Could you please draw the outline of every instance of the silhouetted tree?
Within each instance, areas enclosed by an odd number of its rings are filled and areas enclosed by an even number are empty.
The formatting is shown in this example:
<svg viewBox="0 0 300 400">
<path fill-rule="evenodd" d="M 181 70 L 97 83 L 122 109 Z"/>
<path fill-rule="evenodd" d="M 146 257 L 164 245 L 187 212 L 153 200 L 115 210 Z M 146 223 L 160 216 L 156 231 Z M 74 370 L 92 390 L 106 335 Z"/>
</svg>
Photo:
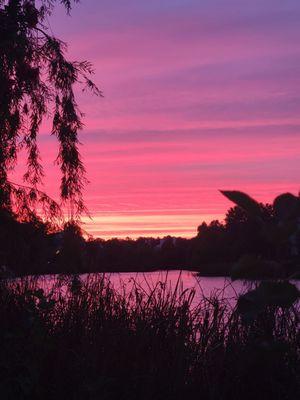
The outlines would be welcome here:
<svg viewBox="0 0 300 400">
<path fill-rule="evenodd" d="M 227 249 L 225 245 L 226 245 L 225 228 L 221 222 L 217 220 L 213 220 L 208 225 L 205 221 L 199 226 L 197 230 L 198 232 L 197 236 L 193 242 L 193 264 L 199 266 L 203 262 L 210 262 L 223 261 L 226 256 Z"/>
<path fill-rule="evenodd" d="M 228 241 L 228 252 L 231 253 L 232 257 L 252 253 L 250 254 L 270 255 L 274 250 L 271 244 L 261 228 L 261 222 L 256 218 L 241 207 L 235 206 L 228 210 L 225 217 L 225 225 Z M 272 205 L 259 203 L 259 206 L 262 220 L 269 224 L 274 224 L 274 211 Z"/>
<path fill-rule="evenodd" d="M 45 194 L 36 188 L 42 181 L 44 174 L 37 142 L 37 137 L 42 121 L 46 116 L 52 118 L 52 128 L 51 133 L 57 137 L 59 144 L 57 162 L 62 174 L 60 189 L 62 202 L 69 202 L 74 216 L 79 215 L 85 208 L 82 196 L 82 191 L 86 181 L 85 172 L 78 149 L 78 132 L 82 127 L 82 115 L 77 105 L 74 94 L 74 85 L 79 82 L 97 94 L 101 94 L 89 77 L 93 71 L 90 62 L 72 62 L 66 59 L 66 44 L 52 35 L 47 28 L 47 18 L 52 12 L 57 0 L 0 0 L 0 207 L 10 210 L 14 209 L 20 215 L 24 214 L 26 219 L 37 202 L 51 216 L 57 215 L 59 206 Z M 27 168 L 23 176 L 25 185 L 18 185 L 8 180 L 8 173 L 14 169 L 21 149 L 27 150 Z M 78 0 L 61 0 L 67 11 L 70 11 L 72 3 Z"/>
<path fill-rule="evenodd" d="M 62 232 L 61 233 L 62 238 L 61 243 L 61 247 L 59 251 L 58 264 L 59 271 L 78 273 L 84 271 L 85 257 L 85 241 L 83 237 L 82 231 L 79 225 L 72 221 L 65 224 Z"/>
<path fill-rule="evenodd" d="M 44 222 L 38 217 L 33 218 L 29 221 L 20 222 L 14 214 L 4 209 L 0 209 L 0 263 L 1 273 L 7 271 L 10 273 L 14 272 L 21 275 L 28 273 L 43 273 L 47 271 L 48 260 L 51 254 L 48 237 L 53 227 L 49 223 Z"/>
</svg>

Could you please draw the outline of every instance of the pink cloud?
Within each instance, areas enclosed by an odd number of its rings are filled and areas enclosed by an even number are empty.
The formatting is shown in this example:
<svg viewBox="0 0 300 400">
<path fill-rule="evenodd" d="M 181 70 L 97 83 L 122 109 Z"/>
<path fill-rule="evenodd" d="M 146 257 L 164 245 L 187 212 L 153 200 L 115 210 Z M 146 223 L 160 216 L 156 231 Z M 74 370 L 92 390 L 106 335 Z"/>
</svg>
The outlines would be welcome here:
<svg viewBox="0 0 300 400">
<path fill-rule="evenodd" d="M 300 82 L 299 25 L 300 5 L 293 0 L 282 1 L 274 0 L 246 2 L 228 1 L 223 4 L 212 1 L 177 1 L 173 0 L 144 2 L 133 1 L 115 2 L 87 0 L 75 8 L 70 19 L 60 12 L 53 17 L 52 30 L 70 42 L 70 58 L 75 59 L 87 58 L 93 62 L 96 73 L 94 79 L 104 91 L 105 99 L 97 99 L 77 90 L 79 104 L 86 115 L 85 126 L 80 138 L 84 144 L 82 151 L 90 182 L 86 190 L 86 202 L 95 220 L 86 222 L 87 231 L 102 237 L 176 234 L 186 236 L 194 236 L 197 225 L 204 219 L 222 218 L 231 204 L 218 193 L 218 189 L 240 189 L 265 202 L 270 201 L 279 193 L 287 191 L 298 192 L 299 186 L 300 145 L 299 88 Z M 44 125 L 40 142 L 47 173 L 44 189 L 57 198 L 59 194 L 59 172 L 53 164 L 58 149 L 54 139 L 49 137 L 49 122 Z M 20 179 L 24 163 L 24 158 L 13 177 Z"/>
</svg>

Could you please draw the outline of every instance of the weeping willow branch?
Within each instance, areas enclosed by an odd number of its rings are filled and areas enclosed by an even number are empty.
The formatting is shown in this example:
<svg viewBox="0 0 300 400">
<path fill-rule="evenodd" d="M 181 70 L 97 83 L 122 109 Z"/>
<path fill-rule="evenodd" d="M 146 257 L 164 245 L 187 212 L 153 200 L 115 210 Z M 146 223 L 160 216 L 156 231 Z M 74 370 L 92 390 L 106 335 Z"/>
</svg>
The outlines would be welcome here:
<svg viewBox="0 0 300 400">
<path fill-rule="evenodd" d="M 92 65 L 87 61 L 69 61 L 65 56 L 67 49 L 66 44 L 47 32 L 46 17 L 52 14 L 56 0 L 46 0 L 39 2 L 32 0 L 0 0 L 0 206 L 8 208 L 13 207 L 23 213 L 29 213 L 31 207 L 39 205 L 49 216 L 59 213 L 59 207 L 51 198 L 36 188 L 43 182 L 44 174 L 37 139 L 43 120 L 47 117 L 53 119 L 51 132 L 58 140 L 58 155 L 56 161 L 61 172 L 60 196 L 63 205 L 69 204 L 73 218 L 79 217 L 86 209 L 83 198 L 83 191 L 87 182 L 85 169 L 80 156 L 78 135 L 83 126 L 83 116 L 77 104 L 74 92 L 75 85 L 80 84 L 83 90 L 89 89 L 95 95 L 102 96 L 101 92 L 90 78 L 93 73 Z M 9 173 L 14 170 L 18 160 L 20 149 L 25 149 L 27 153 L 27 166 L 23 176 L 25 186 L 13 184 L 8 179 Z M 72 1 L 62 0 L 67 12 L 71 11 Z M 25 202 L 25 195 L 29 197 Z"/>
</svg>

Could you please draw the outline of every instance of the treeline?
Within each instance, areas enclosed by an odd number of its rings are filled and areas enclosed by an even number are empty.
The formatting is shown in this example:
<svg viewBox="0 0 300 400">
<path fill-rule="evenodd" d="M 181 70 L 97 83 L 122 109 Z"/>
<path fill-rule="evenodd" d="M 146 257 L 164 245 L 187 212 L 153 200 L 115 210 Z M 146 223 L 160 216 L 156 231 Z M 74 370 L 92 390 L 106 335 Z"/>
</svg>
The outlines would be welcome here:
<svg viewBox="0 0 300 400">
<path fill-rule="evenodd" d="M 255 275 L 276 275 L 289 276 L 299 270 L 298 266 L 300 249 L 299 236 L 289 236 L 276 238 L 278 222 L 272 205 L 260 204 L 261 212 L 264 220 L 269 228 L 268 232 L 261 228 L 260 222 L 251 216 L 239 206 L 232 207 L 228 211 L 223 222 L 216 220 L 208 224 L 204 222 L 199 225 L 196 236 L 190 239 L 167 236 L 163 238 L 113 239 L 85 239 L 80 227 L 74 223 L 66 223 L 61 231 L 35 217 L 25 221 L 19 221 L 15 215 L 6 211 L 0 211 L 0 264 L 2 273 L 11 272 L 18 275 L 56 273 L 77 273 L 107 271 L 149 271 L 157 269 L 186 269 L 197 270 L 206 275 L 232 275 L 233 266 L 239 264 L 244 271 L 248 269 Z M 276 264 L 280 261 L 280 268 Z"/>
</svg>

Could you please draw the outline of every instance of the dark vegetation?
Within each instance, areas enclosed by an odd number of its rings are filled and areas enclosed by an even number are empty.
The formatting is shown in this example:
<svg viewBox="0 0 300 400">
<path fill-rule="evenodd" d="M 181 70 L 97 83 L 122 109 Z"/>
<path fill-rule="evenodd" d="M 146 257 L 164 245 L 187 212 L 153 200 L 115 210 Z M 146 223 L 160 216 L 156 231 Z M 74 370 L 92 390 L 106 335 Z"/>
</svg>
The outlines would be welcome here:
<svg viewBox="0 0 300 400">
<path fill-rule="evenodd" d="M 82 85 L 83 89 L 89 88 L 96 94 L 102 94 L 90 79 L 93 69 L 88 61 L 69 61 L 66 57 L 67 45 L 54 36 L 48 26 L 48 18 L 52 13 L 56 0 L 0 0 L 0 205 L 2 209 L 15 212 L 28 219 L 37 205 L 51 220 L 60 216 L 60 206 L 42 191 L 38 189 L 43 180 L 44 172 L 40 157 L 38 138 L 40 127 L 46 117 L 52 124 L 50 134 L 56 137 L 59 145 L 56 162 L 61 172 L 60 196 L 62 204 L 69 207 L 73 218 L 77 218 L 85 209 L 82 192 L 86 181 L 84 166 L 80 158 L 78 133 L 83 125 L 82 116 L 75 99 L 74 88 L 76 84 Z M 27 153 L 27 166 L 23 176 L 24 184 L 18 184 L 9 180 L 9 174 L 14 170 L 21 151 Z M 60 0 L 69 13 L 75 0 Z"/>
<path fill-rule="evenodd" d="M 70 62 L 66 57 L 66 44 L 52 35 L 47 22 L 57 0 L 0 0 L 0 320 L 0 397 L 5 400 L 114 399 L 171 399 L 194 398 L 213 400 L 225 399 L 296 399 L 300 397 L 299 322 L 299 290 L 287 280 L 265 281 L 238 298 L 235 309 L 224 299 L 213 296 L 194 301 L 195 290 L 183 291 L 179 283 L 174 290 L 168 290 L 164 282 L 158 282 L 152 290 L 146 291 L 134 283 L 132 290 L 116 291 L 103 275 L 96 274 L 80 280 L 78 274 L 82 272 L 190 268 L 205 274 L 230 275 L 234 278 L 276 277 L 285 278 L 297 277 L 299 273 L 299 198 L 287 193 L 278 197 L 272 205 L 262 205 L 241 192 L 222 192 L 237 205 L 228 211 L 224 222 L 201 223 L 196 237 L 189 239 L 167 237 L 162 239 L 146 238 L 119 240 L 84 239 L 78 218 L 85 210 L 82 193 L 86 182 L 84 166 L 80 158 L 78 133 L 82 127 L 82 117 L 74 96 L 74 85 L 82 83 L 96 94 L 102 95 L 89 77 L 93 70 L 88 62 Z M 60 205 L 39 189 L 44 174 L 37 141 L 40 126 L 45 117 L 53 119 L 51 132 L 59 142 L 57 163 L 61 171 Z M 25 150 L 28 156 L 22 184 L 13 182 L 8 178 L 16 165 L 20 152 Z M 59 275 L 44 287 L 39 275 L 62 272 L 69 275 Z M 61 206 L 70 208 L 71 221 L 61 225 Z M 75 0 L 61 0 L 68 13 Z M 43 221 L 37 214 L 36 209 L 42 211 Z M 38 276 L 14 278 L 30 274 Z"/>
<path fill-rule="evenodd" d="M 55 273 L 76 273 L 110 271 L 150 271 L 156 269 L 189 269 L 198 271 L 206 275 L 231 275 L 235 278 L 276 277 L 286 278 L 292 276 L 297 279 L 299 271 L 300 239 L 297 214 L 286 221 L 287 227 L 282 223 L 274 206 L 259 204 L 259 209 L 263 217 L 263 222 L 254 218 L 240 206 L 233 207 L 227 213 L 224 222 L 214 221 L 209 224 L 203 223 L 199 226 L 197 236 L 191 239 L 168 237 L 163 238 L 115 239 L 106 240 L 89 238 L 85 240 L 78 224 L 70 222 L 61 230 L 48 223 L 44 223 L 36 216 L 21 221 L 16 215 L 3 210 L 0 215 L 0 258 L 3 272 L 8 271 L 17 275 Z M 282 199 L 290 196 L 298 203 L 300 198 L 291 195 L 281 195 Z"/>
<path fill-rule="evenodd" d="M 193 305 L 194 290 L 183 292 L 178 285 L 176 290 L 170 291 L 160 282 L 147 293 L 135 284 L 129 294 L 117 293 L 103 275 L 94 276 L 81 281 L 77 278 L 58 277 L 44 292 L 36 280 L 29 278 L 13 281 L 2 281 L 0 288 L 0 315 L 1 323 L 0 378 L 1 398 L 9 400 L 18 399 L 108 399 L 152 399 L 158 400 L 192 398 L 211 400 L 220 399 L 295 400 L 300 396 L 299 321 L 299 310 L 296 304 L 289 307 L 269 305 L 253 316 L 246 318 L 238 308 L 232 308 L 226 300 L 215 296 L 204 298 Z"/>
</svg>

